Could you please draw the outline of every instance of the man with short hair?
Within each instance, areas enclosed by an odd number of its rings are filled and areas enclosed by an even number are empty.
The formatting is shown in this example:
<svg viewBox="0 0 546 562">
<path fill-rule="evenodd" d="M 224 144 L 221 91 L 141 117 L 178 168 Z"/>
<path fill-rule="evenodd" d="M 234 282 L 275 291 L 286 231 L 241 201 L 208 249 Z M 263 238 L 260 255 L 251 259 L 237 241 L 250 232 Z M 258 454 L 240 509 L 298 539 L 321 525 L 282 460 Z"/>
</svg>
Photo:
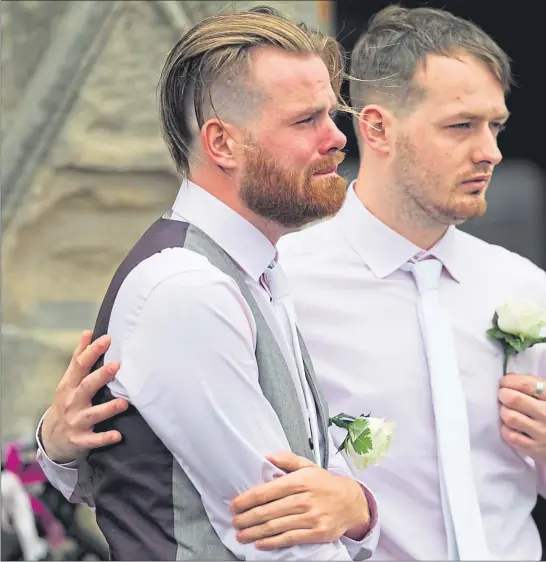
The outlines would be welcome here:
<svg viewBox="0 0 546 562">
<path fill-rule="evenodd" d="M 356 407 L 398 422 L 389 454 L 378 466 L 367 469 L 366 480 L 376 495 L 382 514 L 380 543 L 374 556 L 384 560 L 475 559 L 540 560 L 540 537 L 531 516 L 539 492 L 545 494 L 546 440 L 546 402 L 541 383 L 546 374 L 546 345 L 537 345 L 511 357 L 504 377 L 502 344 L 488 335 L 496 308 L 513 299 L 529 299 L 546 310 L 546 273 L 527 260 L 498 246 L 490 245 L 457 229 L 456 225 L 486 212 L 486 191 L 495 166 L 502 160 L 497 140 L 509 116 L 505 101 L 512 80 L 508 57 L 489 36 L 472 23 L 441 10 L 392 6 L 378 13 L 355 46 L 351 59 L 350 94 L 360 152 L 358 179 L 349 186 L 346 202 L 335 218 L 282 239 L 278 252 L 293 289 L 297 315 L 321 384 L 332 411 L 354 411 Z M 536 314 L 527 304 L 521 314 Z M 334 434 L 336 445 L 343 436 Z"/>
</svg>

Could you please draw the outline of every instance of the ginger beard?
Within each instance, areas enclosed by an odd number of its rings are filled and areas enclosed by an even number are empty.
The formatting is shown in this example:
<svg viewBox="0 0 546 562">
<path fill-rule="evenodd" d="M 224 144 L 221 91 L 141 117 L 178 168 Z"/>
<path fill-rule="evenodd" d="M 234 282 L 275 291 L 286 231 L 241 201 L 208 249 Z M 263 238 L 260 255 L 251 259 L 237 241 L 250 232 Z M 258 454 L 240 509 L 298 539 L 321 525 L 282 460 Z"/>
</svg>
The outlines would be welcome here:
<svg viewBox="0 0 546 562">
<path fill-rule="evenodd" d="M 477 165 L 472 171 L 457 175 L 451 184 L 449 170 L 442 170 L 442 161 L 435 155 L 426 158 L 427 152 L 425 148 L 419 149 L 412 143 L 408 135 L 404 135 L 396 142 L 396 157 L 393 164 L 394 181 L 404 201 L 405 210 L 412 214 L 411 207 L 418 207 L 430 219 L 438 223 L 447 225 L 460 224 L 474 217 L 480 217 L 486 212 L 487 204 L 485 197 L 485 190 L 478 194 L 473 194 L 470 189 L 460 182 L 474 174 L 491 173 L 491 165 L 482 166 Z"/>
<path fill-rule="evenodd" d="M 248 137 L 245 141 L 245 167 L 242 174 L 240 196 L 248 208 L 261 217 L 275 222 L 286 228 L 299 228 L 308 223 L 335 215 L 340 210 L 345 198 L 347 181 L 336 174 L 314 175 L 314 173 L 340 164 L 346 156 L 341 152 L 325 157 L 301 170 L 296 170 L 284 167 L 267 152 L 264 147 Z"/>
</svg>

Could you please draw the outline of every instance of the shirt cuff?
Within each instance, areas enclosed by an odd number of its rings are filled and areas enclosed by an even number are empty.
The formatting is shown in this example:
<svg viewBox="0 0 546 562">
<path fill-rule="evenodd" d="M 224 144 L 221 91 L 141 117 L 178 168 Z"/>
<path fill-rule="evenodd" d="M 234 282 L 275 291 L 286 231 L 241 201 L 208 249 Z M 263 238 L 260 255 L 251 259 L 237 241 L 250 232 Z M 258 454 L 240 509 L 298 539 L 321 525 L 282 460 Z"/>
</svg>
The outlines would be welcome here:
<svg viewBox="0 0 546 562">
<path fill-rule="evenodd" d="M 370 526 L 368 532 L 360 541 L 356 541 L 344 535 L 339 539 L 346 548 L 353 561 L 361 561 L 370 558 L 377 547 L 380 531 L 379 519 L 377 503 L 373 494 L 362 482 L 356 480 L 361 486 L 367 500 L 370 514 Z"/>
<path fill-rule="evenodd" d="M 44 418 L 47 413 L 47 410 L 40 420 L 36 433 L 36 440 L 38 449 L 36 459 L 51 484 L 60 491 L 67 500 L 71 501 L 78 484 L 78 460 L 63 464 L 59 464 L 50 459 L 43 447 L 41 439 L 41 431 Z"/>
</svg>

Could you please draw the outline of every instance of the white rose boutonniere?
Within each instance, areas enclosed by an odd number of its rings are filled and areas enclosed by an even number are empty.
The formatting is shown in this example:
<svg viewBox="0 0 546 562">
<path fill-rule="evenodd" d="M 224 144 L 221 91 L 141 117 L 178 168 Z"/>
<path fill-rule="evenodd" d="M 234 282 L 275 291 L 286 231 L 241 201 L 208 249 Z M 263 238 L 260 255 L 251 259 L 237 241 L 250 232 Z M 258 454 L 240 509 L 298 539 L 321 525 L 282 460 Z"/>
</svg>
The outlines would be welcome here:
<svg viewBox="0 0 546 562">
<path fill-rule="evenodd" d="M 345 438 L 338 449 L 338 452 L 345 450 L 354 466 L 358 470 L 363 470 L 371 464 L 374 465 L 378 464 L 380 459 L 386 454 L 390 446 L 393 431 L 396 423 L 382 418 L 374 418 L 363 415 L 355 417 L 342 413 L 330 419 L 330 424 L 347 430 L 347 434 Z"/>
<path fill-rule="evenodd" d="M 541 330 L 546 324 L 546 310 L 539 307 L 533 302 L 528 300 L 511 300 L 496 309 L 492 322 L 493 326 L 486 332 L 492 337 L 500 341 L 504 350 L 504 374 L 507 374 L 507 363 L 510 356 L 518 353 L 539 343 L 546 343 L 546 337 L 541 337 Z"/>
</svg>

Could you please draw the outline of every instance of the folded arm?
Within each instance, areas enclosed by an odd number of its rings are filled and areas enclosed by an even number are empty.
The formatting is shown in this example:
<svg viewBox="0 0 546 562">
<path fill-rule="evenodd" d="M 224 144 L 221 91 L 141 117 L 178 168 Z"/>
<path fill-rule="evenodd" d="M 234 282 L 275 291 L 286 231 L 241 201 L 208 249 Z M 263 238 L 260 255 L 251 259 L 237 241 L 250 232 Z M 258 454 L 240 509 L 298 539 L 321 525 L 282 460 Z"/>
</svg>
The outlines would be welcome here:
<svg viewBox="0 0 546 562">
<path fill-rule="evenodd" d="M 379 537 L 379 528 L 376 503 L 372 493 L 361 483 L 354 478 L 344 458 L 336 455 L 332 440 L 329 436 L 331 454 L 328 470 L 323 469 L 306 459 L 285 451 L 269 455 L 268 459 L 287 474 L 264 484 L 255 487 L 237 497 L 231 504 L 235 513 L 234 526 L 239 530 L 237 537 L 240 542 L 246 543 L 255 542 L 258 547 L 268 550 L 300 544 L 309 544 L 339 538 L 346 547 L 353 560 L 364 560 L 370 557 L 377 545 Z"/>
<path fill-rule="evenodd" d="M 255 326 L 251 313 L 234 282 L 228 278 L 210 278 L 210 272 L 184 272 L 159 283 L 146 300 L 130 333 L 124 337 L 121 347 L 121 367 L 115 382 L 109 385 L 114 394 L 127 397 L 170 451 L 191 480 L 200 495 L 210 521 L 225 546 L 241 559 L 318 559 L 325 560 L 350 558 L 344 546 L 338 541 L 322 544 L 303 545 L 267 552 L 260 551 L 252 544 L 241 544 L 236 539 L 230 503 L 237 495 L 283 473 L 265 458 L 270 451 L 289 450 L 289 444 L 276 414 L 260 389 L 255 353 Z M 117 325 L 114 310 L 110 326 Z"/>
</svg>

